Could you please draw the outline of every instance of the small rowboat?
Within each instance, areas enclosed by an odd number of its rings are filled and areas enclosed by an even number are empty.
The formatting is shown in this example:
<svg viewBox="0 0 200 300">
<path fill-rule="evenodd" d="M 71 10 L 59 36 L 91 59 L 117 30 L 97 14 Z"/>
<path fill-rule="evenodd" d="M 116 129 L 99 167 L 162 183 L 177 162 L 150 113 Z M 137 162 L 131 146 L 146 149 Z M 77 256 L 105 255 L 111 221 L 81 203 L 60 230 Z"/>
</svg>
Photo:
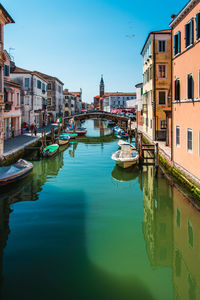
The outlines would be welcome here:
<svg viewBox="0 0 200 300">
<path fill-rule="evenodd" d="M 62 136 L 62 134 L 59 138 L 59 145 L 62 146 L 60 145 L 65 145 L 69 143 L 70 141 L 70 137 L 68 136 Z"/>
<path fill-rule="evenodd" d="M 14 164 L 8 167 L 1 167 L 0 170 L 0 185 L 6 185 L 10 183 L 12 183 L 24 178 L 25 177 L 30 173 L 32 172 L 33 168 L 33 164 L 22 159 L 20 159 Z"/>
<path fill-rule="evenodd" d="M 139 159 L 139 155 L 137 151 L 133 150 L 132 149 L 129 145 L 122 145 L 121 148 L 121 150 L 119 150 L 112 155 L 112 159 L 116 162 L 116 164 L 125 169 L 131 167 L 137 163 Z"/>
<path fill-rule="evenodd" d="M 43 150 L 42 155 L 43 153 L 43 157 L 50 157 L 54 155 L 55 155 L 59 148 L 60 147 L 56 144 L 53 144 L 48 146 Z"/>
</svg>

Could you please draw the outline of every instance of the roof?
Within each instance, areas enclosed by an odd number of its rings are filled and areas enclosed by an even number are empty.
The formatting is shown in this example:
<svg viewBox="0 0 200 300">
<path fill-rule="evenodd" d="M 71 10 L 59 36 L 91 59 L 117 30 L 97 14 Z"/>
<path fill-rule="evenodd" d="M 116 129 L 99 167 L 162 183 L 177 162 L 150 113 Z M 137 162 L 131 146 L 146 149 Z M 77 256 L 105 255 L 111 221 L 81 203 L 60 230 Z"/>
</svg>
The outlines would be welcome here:
<svg viewBox="0 0 200 300">
<path fill-rule="evenodd" d="M 105 93 L 103 96 L 103 98 L 113 96 L 136 96 L 136 95 L 135 91 L 134 93 L 127 93 L 119 92 L 115 92 L 113 93 Z"/>
<path fill-rule="evenodd" d="M 148 41 L 150 36 L 153 34 L 170 34 L 171 33 L 171 29 L 164 29 L 166 30 L 153 31 L 149 33 L 144 45 L 142 49 L 141 54 L 141 56 L 143 52 Z"/>
<path fill-rule="evenodd" d="M 143 83 L 139 83 L 135 85 L 136 88 L 144 86 L 143 85 Z"/>
<path fill-rule="evenodd" d="M 6 19 L 6 24 L 15 23 L 15 22 L 8 12 L 7 11 L 2 5 L 1 3 L 0 5 L 0 9 L 3 13 Z"/>
<path fill-rule="evenodd" d="M 56 77 L 51 76 L 37 71 L 33 71 L 35 72 L 39 74 L 39 75 L 47 80 L 52 81 L 52 80 L 55 81 L 55 80 L 59 82 L 60 84 L 64 85 L 64 83 Z"/>
<path fill-rule="evenodd" d="M 81 92 L 69 92 L 66 88 L 63 92 L 64 95 L 72 95 L 78 97 L 82 96 L 81 95 Z"/>
<path fill-rule="evenodd" d="M 21 74 L 27 74 L 34 75 L 38 76 L 38 77 L 46 82 L 48 81 L 43 77 L 41 76 L 39 72 L 35 71 L 33 71 L 21 68 L 16 66 L 14 70 L 13 72 L 12 70 L 12 73 Z"/>
<path fill-rule="evenodd" d="M 199 0 L 192 0 L 188 1 L 181 11 L 178 13 L 170 23 L 169 25 L 172 29 L 174 25 L 178 22 L 179 22 L 179 21 L 183 15 L 184 14 L 188 12 L 189 10 L 190 12 L 191 7 L 192 7 L 198 3 L 199 3 Z"/>
</svg>

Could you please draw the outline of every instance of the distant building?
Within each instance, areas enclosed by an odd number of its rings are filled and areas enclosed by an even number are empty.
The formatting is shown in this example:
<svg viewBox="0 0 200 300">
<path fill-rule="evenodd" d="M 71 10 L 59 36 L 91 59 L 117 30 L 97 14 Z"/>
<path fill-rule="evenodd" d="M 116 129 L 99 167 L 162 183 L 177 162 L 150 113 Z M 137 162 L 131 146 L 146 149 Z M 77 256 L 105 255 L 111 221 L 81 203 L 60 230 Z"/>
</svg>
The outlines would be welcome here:
<svg viewBox="0 0 200 300">
<path fill-rule="evenodd" d="M 143 125 L 143 83 L 140 83 L 135 86 L 136 88 L 136 100 L 137 98 L 136 115 L 137 125 L 142 127 Z"/>
<path fill-rule="evenodd" d="M 27 123 L 30 125 L 34 123 L 39 127 L 43 126 L 44 120 L 47 124 L 47 109 L 46 111 L 47 105 L 47 80 L 42 77 L 39 72 L 29 70 L 17 67 L 13 63 L 11 69 L 10 77 L 13 81 L 21 85 L 21 103 L 22 117 L 22 121 Z"/>
<path fill-rule="evenodd" d="M 173 19 L 170 24 L 172 31 L 172 39 L 173 43 L 172 48 L 174 49 L 172 58 L 173 72 L 172 83 L 173 91 L 172 114 L 172 128 L 173 132 L 172 159 L 176 167 L 184 173 L 184 175 L 188 175 L 200 185 L 200 127 L 199 123 L 200 111 L 200 33 L 200 2 L 195 0 L 190 0 L 187 4 Z"/>
<path fill-rule="evenodd" d="M 21 99 L 20 95 L 21 91 L 21 85 L 15 82 L 10 79 L 10 66 L 11 60 L 9 55 L 6 50 L 5 52 L 4 50 L 5 57 L 6 59 L 4 65 L 4 101 L 5 105 L 4 112 L 4 138 L 7 139 L 16 136 L 21 135 Z"/>
<path fill-rule="evenodd" d="M 112 112 L 112 110 L 118 109 L 135 108 L 136 110 L 136 93 L 125 93 L 118 92 L 114 93 L 108 93 L 104 94 L 103 98 L 104 104 L 104 111 L 108 112 Z"/>
<path fill-rule="evenodd" d="M 63 89 L 64 83 L 56 77 L 45 74 L 40 72 L 35 72 L 41 77 L 48 82 L 47 97 L 47 106 L 48 120 L 52 122 L 53 121 L 54 121 L 59 117 L 63 117 Z"/>
<path fill-rule="evenodd" d="M 0 159 L 3 155 L 4 149 L 4 109 L 5 105 L 4 100 L 4 77 L 3 73 L 4 69 L 4 63 L 6 59 L 5 57 L 4 50 L 4 26 L 11 23 L 14 23 L 14 20 L 12 18 L 1 4 L 0 5 L 0 51 Z"/>
<path fill-rule="evenodd" d="M 153 140 L 166 140 L 166 119 L 165 110 L 171 106 L 171 30 L 152 31 L 148 36 L 143 47 L 141 54 L 143 58 L 143 115 L 144 121 L 143 130 L 146 135 Z"/>
<path fill-rule="evenodd" d="M 71 92 L 67 89 L 66 88 L 63 92 L 63 104 L 64 108 L 63 109 L 64 113 L 64 117 L 70 116 L 75 114 L 76 113 L 81 113 L 82 107 L 82 90 L 79 91 L 81 92 Z"/>
<path fill-rule="evenodd" d="M 95 98 L 94 96 L 94 110 L 98 110 L 100 111 L 104 110 L 103 97 L 105 93 L 105 87 L 103 77 L 103 76 L 102 74 L 100 83 L 99 88 L 99 96 L 98 94 Z"/>
</svg>

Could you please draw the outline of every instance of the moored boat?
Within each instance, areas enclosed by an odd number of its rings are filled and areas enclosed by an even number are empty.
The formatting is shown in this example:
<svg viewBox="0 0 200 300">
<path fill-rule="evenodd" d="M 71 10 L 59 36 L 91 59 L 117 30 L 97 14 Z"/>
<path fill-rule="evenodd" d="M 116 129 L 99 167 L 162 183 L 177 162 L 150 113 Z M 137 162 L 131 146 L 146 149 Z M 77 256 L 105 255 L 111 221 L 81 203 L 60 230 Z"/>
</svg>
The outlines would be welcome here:
<svg viewBox="0 0 200 300">
<path fill-rule="evenodd" d="M 66 135 L 67 136 L 62 136 L 62 134 L 59 138 L 59 143 L 60 147 L 62 145 L 67 145 L 70 141 L 70 137 Z"/>
<path fill-rule="evenodd" d="M 75 133 L 71 133 L 67 132 L 69 133 L 62 133 L 61 136 L 69 136 L 71 140 L 72 139 L 74 139 L 79 135 Z"/>
<path fill-rule="evenodd" d="M 134 144 L 130 144 L 129 142 L 122 140 L 121 139 L 118 143 L 119 148 L 120 147 L 124 145 L 129 145 L 134 151 L 136 149 Z"/>
<path fill-rule="evenodd" d="M 121 150 L 119 150 L 112 155 L 112 159 L 116 162 L 116 164 L 123 168 L 127 168 L 131 167 L 137 163 L 139 159 L 139 155 L 137 151 L 131 149 L 130 145 L 121 145 Z"/>
<path fill-rule="evenodd" d="M 33 164 L 22 159 L 20 159 L 14 164 L 10 166 L 6 167 L 1 167 L 0 170 L 0 185 L 6 185 L 10 183 L 12 183 L 24 178 L 25 177 L 32 172 L 33 168 Z"/>
<path fill-rule="evenodd" d="M 86 135 L 87 131 L 88 130 L 76 130 L 75 132 L 72 130 L 67 130 L 66 133 L 69 134 L 67 133 L 71 134 L 75 134 L 74 133 L 78 135 L 78 136 L 82 136 Z"/>
<path fill-rule="evenodd" d="M 43 150 L 42 155 L 43 153 L 43 157 L 50 157 L 54 155 L 58 151 L 59 147 L 59 145 L 55 144 L 53 144 L 48 146 Z"/>
</svg>

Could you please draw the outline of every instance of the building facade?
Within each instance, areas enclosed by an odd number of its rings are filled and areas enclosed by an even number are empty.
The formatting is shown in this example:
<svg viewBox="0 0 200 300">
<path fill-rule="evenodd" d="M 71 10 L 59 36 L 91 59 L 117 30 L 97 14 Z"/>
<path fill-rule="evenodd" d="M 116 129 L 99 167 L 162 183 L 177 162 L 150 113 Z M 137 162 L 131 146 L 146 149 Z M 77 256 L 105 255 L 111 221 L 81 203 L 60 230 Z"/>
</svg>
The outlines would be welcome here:
<svg viewBox="0 0 200 300">
<path fill-rule="evenodd" d="M 0 159 L 3 155 L 4 149 L 4 109 L 5 105 L 4 100 L 4 63 L 6 59 L 4 52 L 4 26 L 11 23 L 14 23 L 14 20 L 12 18 L 0 3 Z"/>
<path fill-rule="evenodd" d="M 136 99 L 137 99 L 136 114 L 137 126 L 140 126 L 142 129 L 143 123 L 143 83 L 140 83 L 135 86 L 136 88 Z"/>
<path fill-rule="evenodd" d="M 21 135 L 21 99 L 20 95 L 21 91 L 21 85 L 15 82 L 10 79 L 10 64 L 11 60 L 9 55 L 8 55 L 7 51 L 4 51 L 5 59 L 6 59 L 4 65 L 4 101 L 5 105 L 4 112 L 4 139 L 7 139 L 16 136 Z"/>
<path fill-rule="evenodd" d="M 155 31 L 150 33 L 146 41 L 142 50 L 141 54 L 143 58 L 143 119 L 144 117 L 143 131 L 153 140 L 166 140 L 166 116 L 164 111 L 166 108 L 171 107 L 171 30 L 162 30 L 160 31 Z"/>
<path fill-rule="evenodd" d="M 176 15 L 170 24 L 172 31 L 173 49 L 174 49 L 172 61 L 173 69 L 173 97 L 172 112 L 173 142 L 172 159 L 175 165 L 181 169 L 186 174 L 190 175 L 200 183 L 200 127 L 199 123 L 200 109 L 200 61 L 199 57 L 200 53 L 200 1 L 190 0 L 178 15 Z"/>
<path fill-rule="evenodd" d="M 21 91 L 21 103 L 22 117 L 22 121 L 30 125 L 35 123 L 37 127 L 42 127 L 44 123 L 47 124 L 47 81 L 36 72 L 24 69 L 17 67 L 13 64 L 11 67 L 11 71 L 10 78 L 14 81 L 22 86 Z"/>
<path fill-rule="evenodd" d="M 46 80 L 48 84 L 47 89 L 47 106 L 48 122 L 53 122 L 59 117 L 63 117 L 63 89 L 64 83 L 57 78 L 40 72 L 35 71 L 36 73 L 37 74 L 45 80 Z"/>
<path fill-rule="evenodd" d="M 69 92 L 68 88 L 63 91 L 63 109 L 64 117 L 67 117 L 76 114 L 80 114 L 82 109 L 82 90 L 79 91 L 81 92 Z"/>
<path fill-rule="evenodd" d="M 103 99 L 104 103 L 103 108 L 104 106 L 104 111 L 108 112 L 112 112 L 112 110 L 130 108 L 136 108 L 136 93 L 123 93 L 117 92 L 115 93 L 108 93 L 104 94 Z M 130 107 L 133 106 L 135 107 Z"/>
</svg>

